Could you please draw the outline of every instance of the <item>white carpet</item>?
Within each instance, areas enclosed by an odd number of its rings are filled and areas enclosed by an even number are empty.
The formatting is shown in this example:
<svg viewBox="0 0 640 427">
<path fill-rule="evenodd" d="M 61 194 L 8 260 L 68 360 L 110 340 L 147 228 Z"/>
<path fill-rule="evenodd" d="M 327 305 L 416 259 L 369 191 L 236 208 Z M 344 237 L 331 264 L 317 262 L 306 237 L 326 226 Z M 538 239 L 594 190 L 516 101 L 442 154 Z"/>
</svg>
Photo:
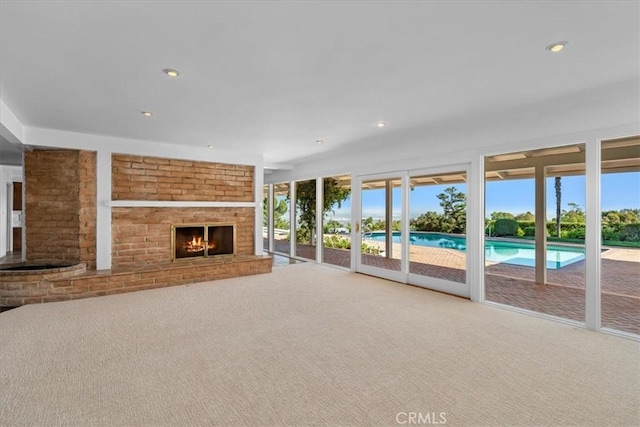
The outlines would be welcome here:
<svg viewBox="0 0 640 427">
<path fill-rule="evenodd" d="M 415 421 L 446 421 L 446 425 L 640 425 L 640 344 L 634 342 L 490 307 L 454 297 L 310 263 L 277 267 L 269 274 L 75 301 L 27 306 L 0 314 L 0 426 L 113 425 L 407 425 L 412 415 Z"/>
</svg>

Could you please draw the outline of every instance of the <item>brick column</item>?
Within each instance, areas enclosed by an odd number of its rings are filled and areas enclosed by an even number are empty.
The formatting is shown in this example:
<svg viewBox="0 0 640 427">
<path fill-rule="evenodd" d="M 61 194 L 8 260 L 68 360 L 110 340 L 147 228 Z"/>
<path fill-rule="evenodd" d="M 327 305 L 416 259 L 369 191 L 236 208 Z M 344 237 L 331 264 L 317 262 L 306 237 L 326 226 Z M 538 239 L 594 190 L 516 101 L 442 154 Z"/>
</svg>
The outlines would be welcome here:
<svg viewBox="0 0 640 427">
<path fill-rule="evenodd" d="M 38 150 L 25 153 L 24 161 L 25 177 L 26 257 L 29 262 L 58 264 L 67 263 L 87 262 L 88 269 L 95 269 L 96 223 L 96 162 L 95 153 L 91 152 L 71 150 Z"/>
</svg>

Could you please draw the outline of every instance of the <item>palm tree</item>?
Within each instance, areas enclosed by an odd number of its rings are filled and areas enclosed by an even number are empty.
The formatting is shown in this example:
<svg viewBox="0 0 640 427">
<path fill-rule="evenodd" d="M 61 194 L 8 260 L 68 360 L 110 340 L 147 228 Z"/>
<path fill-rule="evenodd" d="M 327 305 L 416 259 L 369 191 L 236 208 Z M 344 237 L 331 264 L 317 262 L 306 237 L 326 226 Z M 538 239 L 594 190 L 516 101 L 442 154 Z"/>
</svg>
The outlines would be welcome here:
<svg viewBox="0 0 640 427">
<path fill-rule="evenodd" d="M 556 176 L 555 179 L 555 185 L 556 207 L 556 235 L 558 238 L 561 237 L 561 176 Z"/>
</svg>

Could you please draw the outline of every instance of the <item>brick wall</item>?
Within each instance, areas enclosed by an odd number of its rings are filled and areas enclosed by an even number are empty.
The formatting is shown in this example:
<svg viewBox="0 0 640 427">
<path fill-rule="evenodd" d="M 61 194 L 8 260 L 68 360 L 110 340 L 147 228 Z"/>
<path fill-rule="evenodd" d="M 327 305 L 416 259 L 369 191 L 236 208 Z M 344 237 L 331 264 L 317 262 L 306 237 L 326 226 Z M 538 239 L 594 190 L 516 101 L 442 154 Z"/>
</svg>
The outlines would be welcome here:
<svg viewBox="0 0 640 427">
<path fill-rule="evenodd" d="M 147 157 L 118 154 L 112 154 L 112 200 L 153 200 L 176 201 L 236 201 L 253 202 L 254 167 L 250 166 Z"/>
<path fill-rule="evenodd" d="M 250 202 L 254 202 L 254 166 L 249 166 L 116 154 L 112 154 L 112 200 L 121 200 Z M 236 223 L 236 255 L 252 255 L 254 248 L 254 208 L 171 208 L 117 207 L 112 209 L 112 269 L 126 269 L 171 261 L 171 224 L 228 222 Z"/>
<path fill-rule="evenodd" d="M 25 195 L 26 257 L 28 261 L 42 263 L 76 262 L 83 261 L 87 262 L 88 268 L 95 268 L 95 252 L 96 240 L 95 229 L 96 219 L 95 180 L 96 170 L 95 153 L 72 150 L 53 150 L 39 151 L 25 152 L 24 160 L 25 180 Z"/>
<path fill-rule="evenodd" d="M 228 222 L 236 223 L 236 255 L 252 255 L 254 250 L 254 208 L 154 208 L 132 207 L 113 207 L 112 212 L 112 268 L 116 269 L 136 267 L 143 265 L 166 262 L 171 260 L 171 224 L 197 223 Z"/>
</svg>

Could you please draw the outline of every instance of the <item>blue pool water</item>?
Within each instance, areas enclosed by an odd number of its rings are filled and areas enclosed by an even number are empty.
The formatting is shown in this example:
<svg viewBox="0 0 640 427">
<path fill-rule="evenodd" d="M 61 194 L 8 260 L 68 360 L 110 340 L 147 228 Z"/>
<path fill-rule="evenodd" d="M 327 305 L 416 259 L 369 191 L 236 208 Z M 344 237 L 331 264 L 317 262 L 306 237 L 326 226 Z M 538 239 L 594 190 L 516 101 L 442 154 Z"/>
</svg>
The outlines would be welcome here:
<svg viewBox="0 0 640 427">
<path fill-rule="evenodd" d="M 535 267 L 535 248 L 533 244 L 524 242 L 508 242 L 485 240 L 485 261 L 532 267 Z M 435 233 L 419 232 L 410 232 L 410 244 L 421 246 L 444 248 L 466 251 L 466 238 Z M 584 249 L 576 247 L 547 246 L 547 269 L 557 269 L 585 259 Z M 385 232 L 373 232 L 364 234 L 366 239 L 385 241 Z M 400 232 L 393 232 L 393 242 L 400 243 Z"/>
</svg>

